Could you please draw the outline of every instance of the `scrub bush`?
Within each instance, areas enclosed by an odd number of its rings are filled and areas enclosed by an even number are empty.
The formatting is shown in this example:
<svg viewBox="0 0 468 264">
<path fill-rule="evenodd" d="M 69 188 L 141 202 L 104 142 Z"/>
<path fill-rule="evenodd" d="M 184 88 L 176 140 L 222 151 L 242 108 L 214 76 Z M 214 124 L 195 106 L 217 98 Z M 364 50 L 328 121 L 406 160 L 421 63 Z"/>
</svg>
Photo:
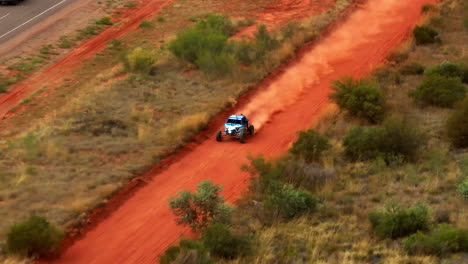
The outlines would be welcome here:
<svg viewBox="0 0 468 264">
<path fill-rule="evenodd" d="M 424 134 L 414 124 L 402 119 L 391 119 L 386 121 L 379 127 L 364 128 L 359 126 L 352 129 L 345 135 L 343 142 L 346 156 L 353 160 L 368 160 L 380 157 L 384 159 L 389 164 L 396 158 L 400 158 L 404 161 L 414 161 L 417 157 L 419 151 L 425 142 L 426 138 Z"/>
<path fill-rule="evenodd" d="M 309 192 L 295 189 L 292 185 L 284 184 L 278 191 L 270 195 L 266 200 L 266 208 L 272 211 L 275 216 L 283 219 L 288 220 L 301 215 L 315 211 L 318 201 L 316 197 Z"/>
<path fill-rule="evenodd" d="M 33 256 L 43 256 L 53 254 L 56 252 L 64 236 L 64 233 L 56 227 L 49 223 L 44 217 L 33 215 L 28 219 L 13 225 L 9 230 L 7 234 L 6 248 L 6 252 L 10 254 L 17 254 L 30 257 Z"/>
<path fill-rule="evenodd" d="M 427 69 L 424 73 L 427 75 L 438 74 L 442 76 L 450 78 L 451 77 L 459 77 L 463 83 L 468 83 L 468 66 L 464 64 L 459 63 L 455 63 L 448 61 L 442 63 Z"/>
<path fill-rule="evenodd" d="M 201 240 L 203 244 L 210 253 L 218 257 L 228 259 L 233 259 L 237 257 L 249 254 L 251 252 L 252 248 L 251 240 L 247 237 L 234 234 L 227 226 L 219 223 L 215 223 L 207 227 L 203 232 L 201 236 Z"/>
<path fill-rule="evenodd" d="M 468 147 L 468 98 L 465 98 L 463 101 L 457 104 L 454 111 L 450 115 L 447 120 L 446 125 L 446 129 L 449 140 L 453 146 L 461 148 Z"/>
<path fill-rule="evenodd" d="M 157 56 L 156 51 L 149 49 L 138 47 L 139 48 L 135 48 L 132 52 L 128 54 L 126 58 L 127 60 L 127 64 L 129 69 L 134 72 L 143 72 L 148 73 L 152 65 L 156 62 Z"/>
<path fill-rule="evenodd" d="M 441 224 L 434 230 L 428 234 L 424 234 L 420 232 L 412 235 L 404 241 L 404 249 L 410 254 L 423 254 L 441 256 L 451 253 L 462 252 L 468 252 L 468 230 L 456 228 L 446 224 Z"/>
<path fill-rule="evenodd" d="M 414 30 L 413 31 L 413 35 L 416 41 L 417 46 L 418 45 L 422 45 L 435 43 L 439 43 L 440 41 L 439 33 L 434 29 L 428 26 L 416 26 Z"/>
<path fill-rule="evenodd" d="M 349 76 L 334 82 L 332 86 L 333 91 L 330 95 L 330 99 L 334 101 L 338 105 L 340 109 L 348 111 L 351 115 L 366 119 L 370 122 L 375 123 L 382 121 L 385 113 L 385 101 L 384 96 L 378 85 L 376 83 L 364 80 L 355 80 Z"/>
<path fill-rule="evenodd" d="M 435 73 L 425 75 L 423 80 L 421 84 L 416 89 L 409 92 L 409 96 L 413 98 L 415 101 L 424 103 L 425 104 L 433 105 L 443 107 L 452 107 L 456 102 L 461 100 L 465 97 L 466 89 L 463 85 L 459 77 L 446 77 L 436 73 Z"/>
<path fill-rule="evenodd" d="M 318 160 L 321 156 L 323 152 L 331 148 L 328 138 L 322 136 L 312 129 L 305 131 L 299 131 L 298 134 L 299 135 L 298 139 L 294 142 L 292 147 L 290 151 L 294 156 L 300 157 L 308 161 Z"/>
<path fill-rule="evenodd" d="M 382 210 L 369 213 L 369 218 L 372 228 L 377 235 L 381 237 L 394 239 L 412 234 L 421 231 L 429 230 L 429 212 L 427 206 L 423 205 L 417 205 L 408 209 L 405 209 L 398 204 L 393 202 L 388 202 Z"/>
</svg>

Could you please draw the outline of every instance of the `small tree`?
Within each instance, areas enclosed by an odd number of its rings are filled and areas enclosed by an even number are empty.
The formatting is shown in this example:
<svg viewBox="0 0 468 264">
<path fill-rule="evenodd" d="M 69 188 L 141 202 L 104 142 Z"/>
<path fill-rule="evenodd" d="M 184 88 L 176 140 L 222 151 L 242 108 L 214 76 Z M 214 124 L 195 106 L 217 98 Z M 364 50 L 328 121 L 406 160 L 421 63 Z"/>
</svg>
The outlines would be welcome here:
<svg viewBox="0 0 468 264">
<path fill-rule="evenodd" d="M 351 77 L 346 77 L 334 82 L 332 86 L 333 91 L 329 97 L 342 109 L 347 111 L 354 116 L 364 118 L 373 123 L 379 122 L 383 119 L 385 111 L 385 100 L 382 92 L 376 83 L 364 80 L 355 80 Z"/>
<path fill-rule="evenodd" d="M 43 217 L 35 215 L 33 215 L 28 219 L 13 225 L 7 233 L 6 249 L 7 253 L 18 254 L 25 256 L 42 256 L 55 253 L 58 248 L 64 236 L 63 232 L 51 224 Z"/>
<path fill-rule="evenodd" d="M 438 106 L 443 107 L 451 107 L 458 101 L 463 100 L 466 93 L 466 89 L 463 85 L 459 77 L 449 77 L 443 76 L 437 73 L 431 74 L 426 74 L 421 84 L 416 89 L 409 92 L 409 96 L 413 98 L 415 101 L 419 101 L 424 103 Z"/>
<path fill-rule="evenodd" d="M 327 150 L 331 148 L 331 146 L 327 138 L 318 134 L 314 129 L 310 129 L 306 131 L 301 131 L 298 133 L 299 137 L 294 143 L 290 151 L 294 155 L 303 158 L 307 161 L 318 160 L 321 156 L 322 152 Z"/>
<path fill-rule="evenodd" d="M 196 192 L 192 193 L 186 190 L 179 192 L 178 197 L 170 198 L 169 205 L 175 216 L 177 217 L 176 222 L 179 224 L 191 227 L 193 231 L 201 230 L 207 227 L 209 223 L 214 221 L 219 222 L 228 222 L 230 217 L 231 209 L 225 202 L 224 198 L 220 194 L 222 190 L 222 187 L 217 185 L 212 184 L 209 180 L 207 180 L 200 183 Z"/>
</svg>

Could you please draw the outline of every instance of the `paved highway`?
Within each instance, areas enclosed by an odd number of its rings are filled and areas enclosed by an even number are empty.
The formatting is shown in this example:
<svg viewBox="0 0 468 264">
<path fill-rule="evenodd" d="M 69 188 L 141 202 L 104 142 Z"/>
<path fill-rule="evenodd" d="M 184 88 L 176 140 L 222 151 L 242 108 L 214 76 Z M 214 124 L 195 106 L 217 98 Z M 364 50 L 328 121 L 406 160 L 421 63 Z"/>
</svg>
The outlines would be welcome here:
<svg viewBox="0 0 468 264">
<path fill-rule="evenodd" d="M 16 5 L 0 5 L 0 45 L 24 31 L 40 23 L 48 17 L 59 11 L 69 4 L 82 0 L 24 0 Z"/>
</svg>

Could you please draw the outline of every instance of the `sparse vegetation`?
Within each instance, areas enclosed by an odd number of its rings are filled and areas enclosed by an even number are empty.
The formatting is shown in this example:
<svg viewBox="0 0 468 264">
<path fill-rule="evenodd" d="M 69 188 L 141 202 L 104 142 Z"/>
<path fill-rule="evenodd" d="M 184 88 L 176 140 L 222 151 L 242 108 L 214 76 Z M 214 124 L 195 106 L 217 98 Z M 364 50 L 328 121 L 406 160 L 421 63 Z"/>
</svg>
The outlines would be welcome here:
<svg viewBox="0 0 468 264">
<path fill-rule="evenodd" d="M 405 64 L 401 67 L 399 71 L 401 74 L 408 75 L 418 75 L 423 74 L 425 69 L 424 66 L 419 63 L 415 62 L 412 62 Z"/>
<path fill-rule="evenodd" d="M 384 122 L 381 127 L 364 128 L 359 126 L 352 129 L 347 133 L 343 141 L 346 156 L 353 160 L 365 160 L 374 159 L 381 156 L 388 164 L 399 161 L 415 161 L 419 152 L 425 141 L 425 135 L 412 123 L 402 119 L 391 119 Z"/>
<path fill-rule="evenodd" d="M 6 246 L 6 251 L 10 254 L 17 254 L 30 257 L 33 256 L 43 256 L 52 254 L 56 252 L 64 236 L 63 232 L 48 222 L 45 218 L 35 215 L 33 215 L 28 219 L 12 226 L 8 232 Z"/>
<path fill-rule="evenodd" d="M 144 48 L 139 47 L 137 48 L 136 48 L 132 51 L 126 56 L 126 61 L 125 61 L 128 68 L 133 72 L 139 72 L 148 73 L 150 69 L 151 66 L 155 63 L 157 59 L 157 55 L 155 50 Z"/>
<path fill-rule="evenodd" d="M 411 254 L 424 254 L 442 256 L 452 253 L 461 252 L 468 252 L 468 230 L 456 228 L 446 224 L 442 224 L 428 234 L 420 232 L 412 235 L 404 241 L 404 247 L 407 252 Z"/>
<path fill-rule="evenodd" d="M 318 160 L 321 156 L 323 152 L 331 148 L 328 138 L 319 135 L 315 130 L 311 129 L 306 131 L 300 131 L 298 134 L 298 140 L 294 142 L 294 143 L 290 151 L 292 154 L 305 159 L 307 161 Z"/>
<path fill-rule="evenodd" d="M 447 120 L 446 127 L 447 134 L 449 139 L 453 146 L 463 148 L 468 146 L 468 97 L 457 105 L 454 111 Z"/>
<path fill-rule="evenodd" d="M 458 184 L 457 189 L 458 192 L 463 198 L 468 200 L 468 177 L 466 177 L 466 178 L 462 180 L 460 184 Z"/>
<path fill-rule="evenodd" d="M 250 238 L 234 234 L 232 232 L 227 226 L 219 223 L 214 223 L 206 228 L 202 233 L 201 240 L 203 244 L 214 256 L 227 259 L 233 259 L 240 256 L 249 254 L 252 248 Z"/>
<path fill-rule="evenodd" d="M 105 16 L 95 22 L 98 25 L 113 25 L 113 23 L 110 17 L 109 16 Z"/>
<path fill-rule="evenodd" d="M 154 27 L 153 23 L 149 21 L 144 21 L 139 24 L 139 28 L 150 28 Z"/>
<path fill-rule="evenodd" d="M 414 30 L 413 31 L 413 35 L 416 41 L 417 46 L 418 45 L 423 45 L 436 43 L 440 43 L 441 41 L 439 35 L 439 33 L 434 29 L 428 26 L 424 25 L 422 26 L 416 26 Z"/>
<path fill-rule="evenodd" d="M 385 112 L 385 103 L 384 96 L 377 84 L 366 80 L 355 80 L 350 77 L 346 77 L 334 82 L 332 87 L 333 91 L 330 95 L 330 97 L 340 108 L 340 109 L 348 111 L 351 115 L 365 119 L 373 123 L 379 122 L 383 119 Z"/>
<path fill-rule="evenodd" d="M 423 205 L 417 205 L 408 209 L 405 209 L 400 205 L 394 202 L 388 202 L 382 210 L 369 213 L 369 219 L 373 229 L 376 234 L 381 237 L 393 238 L 393 239 L 409 235 L 421 231 L 425 231 L 429 229 L 429 212 L 427 206 Z"/>
<path fill-rule="evenodd" d="M 453 106 L 456 102 L 461 100 L 465 97 L 466 89 L 463 85 L 459 77 L 447 77 L 440 75 L 436 73 L 426 74 L 421 84 L 414 90 L 410 91 L 409 95 L 416 101 L 425 103 L 426 104 L 434 105 L 442 107 L 449 107 Z"/>
</svg>

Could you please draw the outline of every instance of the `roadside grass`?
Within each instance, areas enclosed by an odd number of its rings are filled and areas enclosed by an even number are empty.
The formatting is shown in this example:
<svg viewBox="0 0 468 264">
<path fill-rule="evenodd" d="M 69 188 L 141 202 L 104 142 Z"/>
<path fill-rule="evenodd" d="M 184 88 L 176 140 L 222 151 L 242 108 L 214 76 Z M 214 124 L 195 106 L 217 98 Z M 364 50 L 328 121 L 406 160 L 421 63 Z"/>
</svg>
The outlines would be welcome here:
<svg viewBox="0 0 468 264">
<path fill-rule="evenodd" d="M 133 32 L 121 39 L 113 41 L 92 59 L 85 61 L 85 65 L 59 87 L 53 88 L 54 97 L 48 97 L 45 105 L 42 96 L 32 98 L 28 105 L 30 110 L 19 112 L 8 120 L 12 125 L 0 132 L 10 142 L 0 152 L 0 171 L 4 180 L 0 184 L 0 197 L 5 197 L 0 212 L 5 221 L 0 224 L 0 237 L 4 236 L 4 229 L 19 219 L 24 219 L 32 211 L 44 216 L 55 224 L 65 228 L 70 228 L 83 224 L 87 212 L 91 209 L 105 204 L 107 199 L 132 178 L 142 174 L 164 157 L 178 149 L 197 132 L 205 127 L 208 120 L 227 107 L 235 103 L 234 99 L 254 85 L 283 61 L 294 53 L 295 49 L 314 37 L 346 7 L 341 0 L 341 4 L 326 14 L 319 14 L 320 18 L 305 19 L 287 37 L 279 30 L 272 35 L 281 41 L 280 55 L 272 53 L 272 61 L 253 65 L 251 70 L 242 71 L 225 78 L 210 78 L 190 65 L 175 58 L 166 50 L 166 43 L 179 31 L 183 29 L 191 16 L 202 18 L 211 12 L 220 10 L 222 5 L 216 2 L 200 5 L 194 9 L 193 5 L 186 3 L 176 7 L 172 6 L 166 7 L 160 15 L 149 20 L 153 27 Z M 158 55 L 154 64 L 145 71 L 132 73 L 124 65 L 123 60 L 130 52 L 140 47 L 154 49 Z M 33 130 L 35 139 L 32 149 L 21 143 L 25 140 L 24 131 Z M 82 30 L 81 36 L 92 34 L 95 28 Z M 251 21 L 241 19 L 240 27 L 251 25 Z M 166 17 L 166 23 L 157 23 L 160 16 Z M 46 115 L 45 121 L 36 117 Z M 35 168 L 33 176 L 29 168 Z"/>
</svg>

